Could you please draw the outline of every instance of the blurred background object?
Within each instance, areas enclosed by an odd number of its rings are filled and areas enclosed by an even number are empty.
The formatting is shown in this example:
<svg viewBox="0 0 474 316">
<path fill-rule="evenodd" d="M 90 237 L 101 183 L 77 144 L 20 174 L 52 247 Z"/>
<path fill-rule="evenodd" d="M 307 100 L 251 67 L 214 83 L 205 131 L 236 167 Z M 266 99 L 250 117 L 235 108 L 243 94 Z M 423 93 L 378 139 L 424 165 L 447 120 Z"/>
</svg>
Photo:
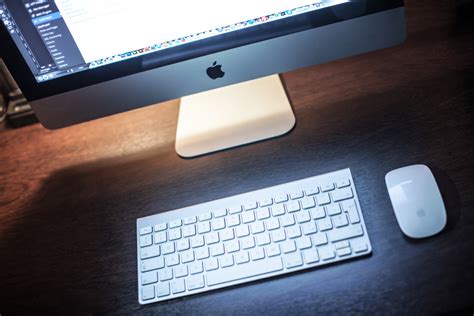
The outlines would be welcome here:
<svg viewBox="0 0 474 316">
<path fill-rule="evenodd" d="M 1 59 L 0 60 L 0 122 L 6 121 L 7 126 L 15 128 L 20 127 L 38 122 L 38 121 L 26 99 L 19 88 Z"/>
</svg>

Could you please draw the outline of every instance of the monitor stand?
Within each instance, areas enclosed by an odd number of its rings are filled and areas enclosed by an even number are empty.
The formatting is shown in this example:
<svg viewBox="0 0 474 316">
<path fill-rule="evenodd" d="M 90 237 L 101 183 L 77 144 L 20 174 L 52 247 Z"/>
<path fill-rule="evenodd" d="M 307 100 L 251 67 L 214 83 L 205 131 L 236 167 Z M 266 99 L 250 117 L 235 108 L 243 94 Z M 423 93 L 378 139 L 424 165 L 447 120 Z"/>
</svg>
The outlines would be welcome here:
<svg viewBox="0 0 474 316">
<path fill-rule="evenodd" d="M 278 75 L 271 76 L 212 90 L 182 98 L 180 106 L 175 147 L 179 156 L 189 158 L 262 140 L 279 136 L 287 133 L 294 127 L 296 120 L 281 81 Z"/>
</svg>

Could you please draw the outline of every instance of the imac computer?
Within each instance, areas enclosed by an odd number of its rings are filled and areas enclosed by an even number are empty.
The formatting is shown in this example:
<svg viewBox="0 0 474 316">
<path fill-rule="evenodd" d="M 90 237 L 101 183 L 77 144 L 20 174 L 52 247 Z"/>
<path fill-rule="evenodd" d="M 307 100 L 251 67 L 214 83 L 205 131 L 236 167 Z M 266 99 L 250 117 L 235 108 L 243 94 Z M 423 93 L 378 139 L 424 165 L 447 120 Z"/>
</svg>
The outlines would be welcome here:
<svg viewBox="0 0 474 316">
<path fill-rule="evenodd" d="M 404 5 L 403 0 L 276 0 L 205 1 L 99 0 L 0 0 L 0 54 L 41 123 L 47 128 L 56 129 L 176 98 L 182 98 L 177 131 L 176 150 L 182 156 L 190 157 L 284 134 L 293 128 L 295 120 L 291 106 L 277 74 L 304 67 L 392 46 L 403 42 L 406 36 Z"/>
</svg>

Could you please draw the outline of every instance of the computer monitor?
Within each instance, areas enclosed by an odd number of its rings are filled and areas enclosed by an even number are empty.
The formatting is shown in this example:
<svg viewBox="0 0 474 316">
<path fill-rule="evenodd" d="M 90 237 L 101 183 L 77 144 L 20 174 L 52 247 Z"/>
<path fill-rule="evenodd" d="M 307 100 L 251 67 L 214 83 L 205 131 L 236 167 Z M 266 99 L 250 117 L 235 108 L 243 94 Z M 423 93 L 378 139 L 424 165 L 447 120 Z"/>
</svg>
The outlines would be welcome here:
<svg viewBox="0 0 474 316">
<path fill-rule="evenodd" d="M 228 1 L 204 0 L 199 1 L 105 0 L 0 0 L 0 15 L 4 23 L 0 30 L 0 54 L 41 122 L 46 128 L 55 129 L 149 105 L 304 67 L 392 46 L 404 41 L 406 36 L 404 6 L 403 0 L 250 0 Z M 200 125 L 211 125 L 218 115 L 231 112 L 230 119 L 223 119 L 221 124 L 235 127 L 224 130 L 214 147 L 193 149 L 183 156 L 229 147 L 225 142 L 236 134 L 236 128 L 246 126 L 251 135 L 233 139 L 230 146 L 263 138 L 259 130 L 264 130 L 268 138 L 293 127 L 294 117 L 285 105 L 273 110 L 264 108 L 261 103 L 271 94 L 276 98 L 269 103 L 286 103 L 281 84 L 274 79 L 259 82 L 253 89 L 254 93 L 245 94 L 253 85 L 241 86 L 226 93 L 213 92 L 211 101 L 201 94 L 198 102 L 189 103 L 213 104 L 213 107 L 183 106 L 190 112 L 180 113 L 184 123 L 178 123 L 178 136 L 188 137 L 185 147 L 192 143 L 212 143 L 212 129 L 196 131 L 188 128 L 193 121 L 206 119 L 211 114 L 212 118 Z M 231 95 L 227 110 L 216 108 L 219 104 L 224 107 L 225 95 Z M 239 102 L 245 105 L 254 98 L 258 101 L 243 108 L 234 109 Z M 255 111 L 236 121 L 232 115 Z M 261 115 L 272 112 L 263 119 L 251 120 L 252 115 Z M 254 125 L 245 125 L 252 120 Z"/>
</svg>

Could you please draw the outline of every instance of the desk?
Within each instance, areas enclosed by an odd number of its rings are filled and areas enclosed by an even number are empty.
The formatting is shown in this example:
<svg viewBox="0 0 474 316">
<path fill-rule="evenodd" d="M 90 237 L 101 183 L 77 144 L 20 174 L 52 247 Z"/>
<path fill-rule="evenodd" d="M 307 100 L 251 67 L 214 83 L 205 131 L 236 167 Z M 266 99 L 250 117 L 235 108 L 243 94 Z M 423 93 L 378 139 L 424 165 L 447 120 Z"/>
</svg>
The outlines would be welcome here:
<svg viewBox="0 0 474 316">
<path fill-rule="evenodd" d="M 407 4 L 409 35 L 407 42 L 398 47 L 292 72 L 282 76 L 297 117 L 297 127 L 287 136 L 190 160 L 181 159 L 173 152 L 178 107 L 175 101 L 56 131 L 48 131 L 37 125 L 15 130 L 0 130 L 0 313 L 38 311 L 89 313 L 228 314 L 358 313 L 429 314 L 474 310 L 474 120 L 474 62 L 472 26 L 460 26 L 453 1 L 411 0 Z M 227 289 L 142 307 L 137 303 L 137 289 L 135 224 L 136 218 L 339 169 L 352 168 L 373 249 L 370 257 Z M 442 235 L 416 242 L 404 237 L 398 227 L 384 183 L 384 175 L 394 168 L 423 162 L 433 169 L 443 193 L 448 211 L 448 225 Z"/>
</svg>

